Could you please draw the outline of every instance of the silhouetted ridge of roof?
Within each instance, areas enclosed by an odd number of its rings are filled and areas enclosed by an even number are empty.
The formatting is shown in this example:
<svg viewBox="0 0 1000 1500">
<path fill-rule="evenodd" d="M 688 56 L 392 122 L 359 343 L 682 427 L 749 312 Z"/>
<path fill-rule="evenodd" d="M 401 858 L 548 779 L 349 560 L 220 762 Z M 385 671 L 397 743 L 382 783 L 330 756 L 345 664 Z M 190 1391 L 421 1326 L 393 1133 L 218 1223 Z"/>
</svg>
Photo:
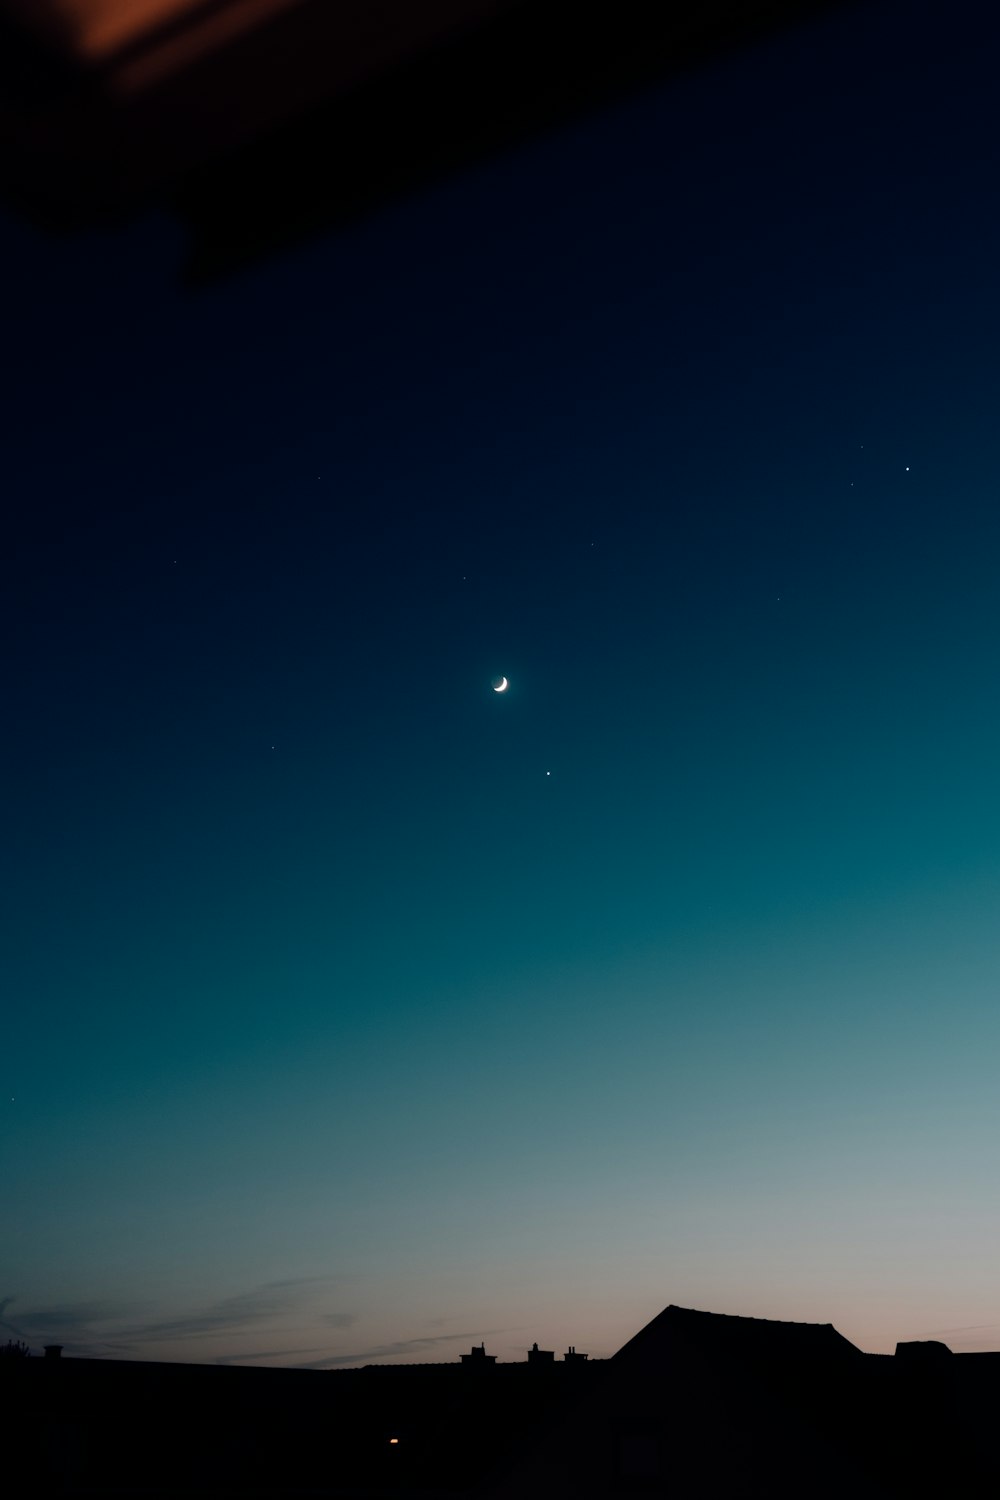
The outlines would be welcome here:
<svg viewBox="0 0 1000 1500">
<path fill-rule="evenodd" d="M 836 1359 L 859 1356 L 861 1352 L 830 1324 L 796 1323 L 720 1314 L 669 1305 L 620 1349 L 613 1358 L 616 1364 L 640 1363 L 667 1358 L 672 1353 L 682 1356 L 698 1353 L 730 1359 Z"/>
</svg>

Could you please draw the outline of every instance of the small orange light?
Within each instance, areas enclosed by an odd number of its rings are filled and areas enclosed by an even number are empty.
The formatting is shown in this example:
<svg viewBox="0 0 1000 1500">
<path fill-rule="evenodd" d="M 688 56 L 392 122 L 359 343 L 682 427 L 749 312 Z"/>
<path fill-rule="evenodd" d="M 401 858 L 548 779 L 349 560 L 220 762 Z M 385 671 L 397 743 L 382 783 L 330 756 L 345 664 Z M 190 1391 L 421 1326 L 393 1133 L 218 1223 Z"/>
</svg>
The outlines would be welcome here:
<svg viewBox="0 0 1000 1500">
<path fill-rule="evenodd" d="M 389 1439 L 390 1445 L 398 1445 L 399 1441 L 398 1437 L 393 1437 Z"/>
</svg>

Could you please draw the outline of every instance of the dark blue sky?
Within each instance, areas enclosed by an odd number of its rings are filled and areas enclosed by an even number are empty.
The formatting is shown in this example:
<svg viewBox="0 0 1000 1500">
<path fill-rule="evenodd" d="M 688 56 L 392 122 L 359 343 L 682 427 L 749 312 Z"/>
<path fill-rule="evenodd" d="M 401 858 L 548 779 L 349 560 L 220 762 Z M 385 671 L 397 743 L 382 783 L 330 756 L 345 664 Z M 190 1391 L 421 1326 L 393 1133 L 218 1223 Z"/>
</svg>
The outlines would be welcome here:
<svg viewBox="0 0 1000 1500">
<path fill-rule="evenodd" d="M 218 287 L 183 291 L 181 233 L 164 221 L 60 243 L 5 221 L 5 681 L 4 992 L 12 998 L 4 1050 L 8 1324 L 34 1342 L 158 1357 L 339 1363 L 370 1355 L 450 1358 L 473 1335 L 509 1359 L 534 1338 L 610 1352 L 665 1303 L 828 1322 L 869 1349 L 952 1327 L 955 1348 L 1000 1343 L 995 1283 L 998 976 L 1000 659 L 996 26 L 984 6 L 868 5 L 791 32 L 500 157 Z"/>
</svg>

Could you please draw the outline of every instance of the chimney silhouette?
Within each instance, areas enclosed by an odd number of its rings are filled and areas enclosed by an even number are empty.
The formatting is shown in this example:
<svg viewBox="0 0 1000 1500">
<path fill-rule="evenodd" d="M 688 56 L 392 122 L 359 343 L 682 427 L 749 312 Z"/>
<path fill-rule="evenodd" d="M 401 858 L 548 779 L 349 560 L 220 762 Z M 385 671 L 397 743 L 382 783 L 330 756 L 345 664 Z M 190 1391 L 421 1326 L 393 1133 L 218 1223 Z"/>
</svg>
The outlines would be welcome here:
<svg viewBox="0 0 1000 1500">
<path fill-rule="evenodd" d="M 57 1344 L 44 1345 L 44 1355 L 47 1360 L 57 1360 L 61 1358 L 64 1346 Z"/>
<path fill-rule="evenodd" d="M 461 1355 L 461 1361 L 464 1365 L 481 1368 L 485 1368 L 495 1365 L 496 1355 L 487 1355 L 485 1351 L 485 1343 L 480 1346 L 472 1346 L 470 1353 Z"/>
<path fill-rule="evenodd" d="M 533 1365 L 537 1366 L 554 1363 L 554 1351 L 540 1350 L 536 1341 L 528 1352 L 527 1357 L 529 1365 Z"/>
</svg>

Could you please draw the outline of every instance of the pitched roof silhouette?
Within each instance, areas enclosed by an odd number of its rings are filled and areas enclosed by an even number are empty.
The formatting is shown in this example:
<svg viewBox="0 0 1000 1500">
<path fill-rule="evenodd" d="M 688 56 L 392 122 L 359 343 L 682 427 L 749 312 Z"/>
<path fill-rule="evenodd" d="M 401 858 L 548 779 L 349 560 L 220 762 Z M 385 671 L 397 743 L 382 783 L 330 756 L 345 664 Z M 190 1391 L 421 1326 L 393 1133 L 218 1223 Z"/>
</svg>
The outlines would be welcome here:
<svg viewBox="0 0 1000 1500">
<path fill-rule="evenodd" d="M 830 1324 L 796 1323 L 720 1314 L 679 1307 L 671 1303 L 612 1356 L 615 1366 L 658 1364 L 673 1355 L 681 1359 L 696 1355 L 730 1361 L 783 1359 L 838 1360 L 848 1357 L 862 1358 L 862 1353 Z"/>
</svg>

